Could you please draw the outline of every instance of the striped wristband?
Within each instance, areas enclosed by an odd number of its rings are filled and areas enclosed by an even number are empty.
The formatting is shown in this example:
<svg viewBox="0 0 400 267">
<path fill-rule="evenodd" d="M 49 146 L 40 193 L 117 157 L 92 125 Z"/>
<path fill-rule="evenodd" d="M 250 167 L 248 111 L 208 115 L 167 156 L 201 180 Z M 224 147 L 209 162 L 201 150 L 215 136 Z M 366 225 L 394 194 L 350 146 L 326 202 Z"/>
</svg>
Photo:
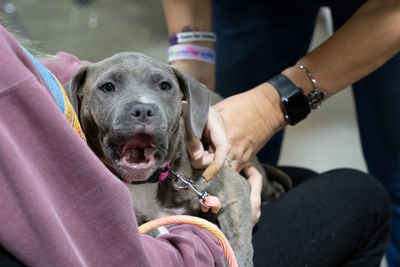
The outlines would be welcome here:
<svg viewBox="0 0 400 267">
<path fill-rule="evenodd" d="M 172 35 L 169 36 L 169 41 L 170 45 L 174 45 L 182 43 L 193 42 L 199 42 L 203 41 L 207 42 L 211 42 L 215 43 L 216 41 L 216 34 L 212 32 L 206 32 L 193 31 L 189 32 L 182 32 Z"/>
<path fill-rule="evenodd" d="M 171 46 L 168 50 L 168 63 L 178 60 L 196 60 L 206 62 L 208 63 L 215 64 L 216 56 L 214 50 L 210 48 L 202 46 L 194 45 L 173 45 L 175 46 Z"/>
</svg>

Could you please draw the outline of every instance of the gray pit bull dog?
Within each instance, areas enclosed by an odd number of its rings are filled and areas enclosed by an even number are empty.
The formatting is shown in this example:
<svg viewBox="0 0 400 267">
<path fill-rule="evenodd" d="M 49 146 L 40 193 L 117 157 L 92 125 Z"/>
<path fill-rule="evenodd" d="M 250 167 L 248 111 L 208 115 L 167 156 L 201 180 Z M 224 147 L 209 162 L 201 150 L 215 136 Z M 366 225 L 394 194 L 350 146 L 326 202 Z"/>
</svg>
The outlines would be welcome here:
<svg viewBox="0 0 400 267">
<path fill-rule="evenodd" d="M 210 103 L 210 91 L 202 84 L 196 80 L 163 63 L 139 53 L 126 52 L 115 55 L 100 62 L 88 65 L 80 69 L 65 87 L 67 93 L 78 115 L 89 146 L 106 165 L 125 181 L 131 193 L 137 218 L 139 224 L 164 216 L 178 214 L 199 215 L 200 209 L 199 198 L 191 191 L 176 191 L 169 178 L 155 183 L 146 181 L 158 170 L 168 165 L 177 173 L 192 180 L 198 190 L 218 197 L 223 204 L 217 218 L 218 224 L 228 239 L 236 255 L 239 266 L 252 266 L 253 249 L 251 244 L 252 220 L 249 194 L 250 188 L 247 180 L 231 169 L 223 166 L 218 173 L 211 181 L 207 182 L 201 177 L 202 170 L 196 170 L 191 167 L 185 146 L 186 131 L 190 131 L 200 139 L 205 124 Z M 279 189 L 265 192 L 271 200 L 284 191 Z M 183 117 L 182 106 L 183 99 L 187 101 L 188 113 Z M 212 98 L 218 99 L 213 93 Z"/>
</svg>

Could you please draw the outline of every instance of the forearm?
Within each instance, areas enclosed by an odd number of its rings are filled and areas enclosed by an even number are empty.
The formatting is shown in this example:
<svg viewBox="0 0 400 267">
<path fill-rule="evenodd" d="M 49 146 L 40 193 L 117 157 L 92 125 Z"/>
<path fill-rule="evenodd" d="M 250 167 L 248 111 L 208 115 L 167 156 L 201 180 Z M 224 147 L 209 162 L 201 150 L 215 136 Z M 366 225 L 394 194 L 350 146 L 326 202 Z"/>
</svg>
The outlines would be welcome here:
<svg viewBox="0 0 400 267">
<path fill-rule="evenodd" d="M 330 96 L 374 71 L 397 53 L 400 47 L 400 0 L 370 0 L 360 8 L 347 23 L 330 38 L 309 54 L 300 59 L 298 63 L 303 65 L 310 71 L 317 82 L 317 86 L 325 89 Z M 214 108 L 221 113 L 227 124 L 227 132 L 231 147 L 230 155 L 241 164 L 257 153 L 273 135 L 287 124 L 284 116 L 278 91 L 269 82 L 264 82 L 256 87 L 241 94 L 230 97 L 218 103 Z M 298 67 L 291 67 L 282 71 L 296 86 L 303 89 L 306 96 L 312 91 L 313 85 L 307 74 Z"/>
<path fill-rule="evenodd" d="M 175 34 L 179 32 L 187 30 L 208 31 L 212 31 L 212 8 L 210 0 L 163 0 L 162 2 L 167 22 L 168 32 L 170 34 Z"/>
<path fill-rule="evenodd" d="M 197 31 L 212 32 L 212 5 L 211 0 L 163 0 L 163 7 L 166 18 L 168 31 L 169 35 L 176 34 L 185 31 Z M 206 62 L 194 60 L 178 60 L 172 62 L 171 65 L 196 78 L 210 89 L 213 90 L 215 82 L 215 65 Z M 198 42 L 186 43 L 187 44 L 191 44 L 198 45 L 210 48 L 214 48 L 214 43 L 210 42 Z"/>
<path fill-rule="evenodd" d="M 328 97 L 334 94 L 361 79 L 378 68 L 393 56 L 400 50 L 400 1 L 382 0 L 371 0 L 366 3 L 330 38 L 297 62 L 307 67 L 317 82 L 317 86 L 325 89 Z M 275 113 L 278 117 L 273 123 L 276 132 L 286 125 L 280 106 L 279 94 L 273 88 L 269 83 L 265 83 L 255 88 L 271 106 L 267 107 L 263 106 L 268 110 L 260 111 L 260 113 L 270 112 L 271 108 L 276 111 Z M 306 95 L 313 90 L 313 85 L 310 79 L 305 72 L 297 67 L 293 66 L 284 70 L 282 73 L 288 77 L 296 86 L 303 89 Z M 263 117 L 268 120 L 271 125 L 271 117 Z"/>
<path fill-rule="evenodd" d="M 362 6 L 358 10 L 334 35 L 300 60 L 299 63 L 304 65 L 310 70 L 317 82 L 318 86 L 324 88 L 330 96 L 364 77 L 381 66 L 400 50 L 400 1 L 396 0 L 370 0 Z M 283 71 L 298 87 L 303 88 L 306 94 L 312 90 L 312 84 L 305 73 L 296 67 L 292 67 Z"/>
<path fill-rule="evenodd" d="M 371 0 L 365 4 L 334 35 L 306 56 L 300 59 L 298 63 L 304 65 L 310 71 L 317 82 L 317 86 L 323 88 L 327 91 L 327 96 L 330 96 L 367 75 L 378 68 L 399 51 L 400 47 L 400 20 L 399 1 Z M 244 120 L 248 128 L 249 121 L 254 122 L 254 128 L 262 129 L 262 135 L 252 134 L 247 143 L 243 141 L 249 134 L 240 132 L 241 126 L 236 127 L 240 130 L 232 129 L 234 123 L 229 124 L 231 136 L 228 136 L 233 148 L 239 151 L 236 155 L 245 159 L 254 154 L 266 143 L 273 134 L 284 127 L 287 123 L 284 118 L 279 95 L 276 89 L 270 83 L 265 82 L 237 97 L 232 97 L 218 104 L 217 111 L 221 112 L 226 120 L 238 120 L 237 115 L 230 115 L 230 110 L 235 106 L 246 106 L 249 114 Z M 310 79 L 305 72 L 297 67 L 289 67 L 282 72 L 298 87 L 303 89 L 306 95 L 312 91 L 313 85 Z M 240 151 L 235 148 L 243 146 Z"/>
</svg>

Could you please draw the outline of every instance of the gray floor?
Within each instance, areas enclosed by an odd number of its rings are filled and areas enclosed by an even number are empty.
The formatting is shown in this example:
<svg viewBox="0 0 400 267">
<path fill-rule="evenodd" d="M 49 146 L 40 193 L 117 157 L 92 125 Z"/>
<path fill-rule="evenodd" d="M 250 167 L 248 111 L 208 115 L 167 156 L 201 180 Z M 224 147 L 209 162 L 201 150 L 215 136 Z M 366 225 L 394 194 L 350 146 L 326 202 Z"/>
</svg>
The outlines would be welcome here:
<svg viewBox="0 0 400 267">
<path fill-rule="evenodd" d="M 92 61 L 97 61 L 121 51 L 129 51 L 133 50 L 145 53 L 161 60 L 165 60 L 168 42 L 164 16 L 160 0 L 112 0 L 88 0 L 86 6 L 77 3 L 86 1 L 68 0 L 14 0 L 10 1 L 0 0 L 0 2 L 11 2 L 14 6 L 19 19 L 28 32 L 31 38 L 36 41 L 43 50 L 52 53 L 62 50 L 76 55 L 80 58 Z"/>
<path fill-rule="evenodd" d="M 51 53 L 62 50 L 76 55 L 80 58 L 92 61 L 97 61 L 121 51 L 133 50 L 142 52 L 163 61 L 166 59 L 167 35 L 164 17 L 160 0 L 96 0 L 90 1 L 85 5 L 79 5 L 78 1 L 66 0 L 13 0 L 7 7 L 11 12 L 14 7 L 22 26 L 26 29 L 30 37 L 38 43 L 42 50 Z M 294 127 L 287 128 L 280 160 L 281 164 L 307 167 L 319 171 L 323 171 L 339 167 L 350 167 L 362 170 L 367 170 L 362 155 L 356 121 L 351 90 L 348 88 L 323 103 L 321 109 L 313 112 L 307 120 Z M 323 22 L 317 25 L 313 46 L 324 40 L 328 35 Z M 4 4 L 10 1 L 1 0 L 0 4 Z"/>
</svg>

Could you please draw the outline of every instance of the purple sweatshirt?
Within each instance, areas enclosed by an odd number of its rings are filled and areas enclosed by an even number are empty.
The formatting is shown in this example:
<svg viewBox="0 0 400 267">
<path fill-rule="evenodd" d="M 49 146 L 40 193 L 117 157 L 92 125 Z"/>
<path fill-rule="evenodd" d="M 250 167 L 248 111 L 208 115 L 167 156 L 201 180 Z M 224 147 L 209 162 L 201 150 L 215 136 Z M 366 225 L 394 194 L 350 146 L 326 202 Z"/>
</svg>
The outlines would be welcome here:
<svg viewBox="0 0 400 267">
<path fill-rule="evenodd" d="M 9 33 L 0 24 L 0 232 L 0 244 L 21 261 L 30 266 L 196 266 L 223 266 L 223 254 L 215 238 L 203 229 L 189 225 L 181 225 L 170 228 L 170 232 L 156 239 L 139 233 L 130 195 L 125 185 L 108 171 L 74 131 L 57 106 L 56 102 L 32 61 Z M 73 56 L 65 53 L 59 53 L 52 61 L 45 64 L 58 78 L 64 84 L 71 76 L 83 63 Z"/>
</svg>

